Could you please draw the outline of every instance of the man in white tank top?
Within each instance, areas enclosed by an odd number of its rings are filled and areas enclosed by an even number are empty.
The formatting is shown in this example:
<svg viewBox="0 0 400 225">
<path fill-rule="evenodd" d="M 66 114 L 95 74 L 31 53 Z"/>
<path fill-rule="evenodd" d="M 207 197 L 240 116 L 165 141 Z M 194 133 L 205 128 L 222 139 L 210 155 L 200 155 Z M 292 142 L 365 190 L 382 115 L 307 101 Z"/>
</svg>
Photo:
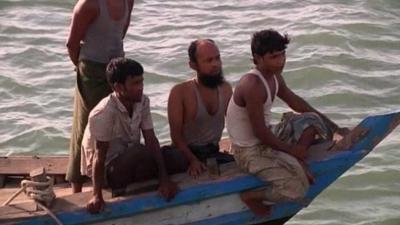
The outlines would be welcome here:
<svg viewBox="0 0 400 225">
<path fill-rule="evenodd" d="M 218 143 L 220 140 L 224 126 L 226 109 L 230 98 L 232 94 L 232 86 L 224 79 L 222 71 L 222 64 L 219 50 L 213 40 L 207 39 L 200 39 L 192 42 L 188 49 L 189 61 L 189 65 L 196 73 L 196 77 L 178 84 L 173 87 L 170 93 L 168 101 L 168 118 L 170 127 L 170 131 L 173 147 L 179 149 L 183 154 L 188 163 L 188 174 L 197 178 L 205 169 L 204 161 L 210 157 L 217 158 L 218 162 L 233 161 L 233 157 L 219 152 L 219 148 Z"/>
<path fill-rule="evenodd" d="M 287 35 L 282 35 L 271 29 L 257 32 L 253 35 L 251 47 L 255 68 L 243 76 L 235 89 L 227 110 L 226 126 L 232 143 L 231 147 L 236 161 L 243 170 L 257 175 L 262 179 L 270 184 L 266 190 L 249 191 L 241 194 L 241 198 L 256 215 L 264 216 L 270 214 L 270 205 L 279 202 L 299 200 L 303 198 L 309 186 L 309 181 L 313 180 L 305 167 L 304 162 L 307 150 L 317 136 L 330 139 L 333 131 L 345 131 L 321 113 L 308 104 L 305 100 L 294 93 L 285 83 L 282 74 L 286 59 L 285 50 L 289 40 Z M 285 117 L 284 122 L 275 127 L 270 126 L 271 108 L 276 97 L 280 98 L 292 109 L 302 115 L 291 114 Z M 292 133 L 295 137 L 289 137 Z M 263 204 L 267 201 L 269 205 Z"/>
</svg>

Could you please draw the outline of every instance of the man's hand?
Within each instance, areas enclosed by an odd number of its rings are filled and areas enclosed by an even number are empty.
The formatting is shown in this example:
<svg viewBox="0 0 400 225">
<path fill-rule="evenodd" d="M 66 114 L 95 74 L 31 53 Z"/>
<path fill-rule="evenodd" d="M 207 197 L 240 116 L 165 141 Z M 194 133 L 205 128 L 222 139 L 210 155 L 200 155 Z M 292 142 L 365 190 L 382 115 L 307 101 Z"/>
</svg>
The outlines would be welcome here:
<svg viewBox="0 0 400 225">
<path fill-rule="evenodd" d="M 104 201 L 103 197 L 93 196 L 91 200 L 87 203 L 86 207 L 88 212 L 92 214 L 96 214 L 103 210 L 105 205 L 105 201 Z"/>
<path fill-rule="evenodd" d="M 168 201 L 175 197 L 176 193 L 178 192 L 178 188 L 176 183 L 168 179 L 165 180 L 160 182 L 159 191 L 162 197 Z"/>
<path fill-rule="evenodd" d="M 205 171 L 207 167 L 202 162 L 197 159 L 194 159 L 190 161 L 190 164 L 188 170 L 188 174 L 194 178 L 197 178 L 201 173 Z"/>
<path fill-rule="evenodd" d="M 336 129 L 333 135 L 333 140 L 336 144 L 337 143 L 340 141 L 352 131 L 348 128 L 339 128 L 337 129 Z"/>
<path fill-rule="evenodd" d="M 351 130 L 349 128 L 345 127 L 340 127 L 342 128 L 339 128 L 334 132 L 342 136 L 344 136 L 350 133 Z"/>
</svg>

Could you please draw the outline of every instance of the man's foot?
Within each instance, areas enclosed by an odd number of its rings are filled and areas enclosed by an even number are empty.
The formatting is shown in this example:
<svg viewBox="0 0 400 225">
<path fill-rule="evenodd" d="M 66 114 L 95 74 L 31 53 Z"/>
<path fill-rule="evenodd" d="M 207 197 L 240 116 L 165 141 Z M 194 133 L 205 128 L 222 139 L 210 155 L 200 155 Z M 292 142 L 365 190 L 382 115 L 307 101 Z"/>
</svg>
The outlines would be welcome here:
<svg viewBox="0 0 400 225">
<path fill-rule="evenodd" d="M 72 191 L 73 193 L 77 193 L 82 192 L 82 189 L 83 183 L 71 182 Z"/>
<path fill-rule="evenodd" d="M 271 207 L 269 206 L 264 205 L 262 200 L 260 199 L 253 199 L 250 193 L 243 192 L 245 193 L 241 193 L 240 196 L 241 199 L 256 216 L 263 217 L 271 215 Z"/>
</svg>

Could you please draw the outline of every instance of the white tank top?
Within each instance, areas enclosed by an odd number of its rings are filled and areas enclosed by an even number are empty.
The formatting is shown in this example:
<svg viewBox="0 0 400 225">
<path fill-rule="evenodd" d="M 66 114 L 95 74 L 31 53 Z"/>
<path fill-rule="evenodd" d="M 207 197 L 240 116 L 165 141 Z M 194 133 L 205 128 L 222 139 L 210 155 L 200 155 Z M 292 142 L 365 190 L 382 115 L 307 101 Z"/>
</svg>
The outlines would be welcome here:
<svg viewBox="0 0 400 225">
<path fill-rule="evenodd" d="M 226 126 L 230 139 L 232 143 L 238 146 L 245 147 L 250 147 L 258 144 L 261 142 L 255 135 L 252 127 L 250 122 L 248 113 L 245 107 L 241 107 L 236 104 L 233 95 L 229 103 L 227 111 L 226 120 Z M 272 100 L 275 99 L 279 88 L 277 80 L 275 76 L 274 77 L 276 88 L 273 99 L 271 94 L 270 88 L 264 77 L 262 75 L 257 69 L 253 69 L 248 72 L 248 74 L 253 74 L 259 77 L 263 83 L 268 94 L 267 99 L 263 105 L 265 125 L 269 128 L 272 113 L 271 110 L 273 102 Z"/>
</svg>

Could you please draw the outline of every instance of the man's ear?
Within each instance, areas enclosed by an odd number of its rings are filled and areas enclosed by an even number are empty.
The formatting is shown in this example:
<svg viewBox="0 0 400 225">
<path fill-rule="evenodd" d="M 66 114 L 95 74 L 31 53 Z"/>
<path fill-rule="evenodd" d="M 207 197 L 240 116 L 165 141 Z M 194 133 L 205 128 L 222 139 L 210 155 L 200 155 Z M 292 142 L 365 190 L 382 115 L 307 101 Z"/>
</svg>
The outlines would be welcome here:
<svg viewBox="0 0 400 225">
<path fill-rule="evenodd" d="M 260 59 L 261 61 L 263 57 L 257 54 L 254 54 L 253 56 L 253 60 L 254 64 L 256 64 L 257 66 L 258 62 L 260 62 Z"/>
<path fill-rule="evenodd" d="M 113 84 L 113 90 L 119 93 L 121 93 L 123 89 L 122 90 L 122 85 L 116 82 L 116 83 Z"/>
<path fill-rule="evenodd" d="M 189 61 L 189 64 L 190 68 L 197 71 L 198 69 L 197 63 L 192 61 Z"/>
</svg>

